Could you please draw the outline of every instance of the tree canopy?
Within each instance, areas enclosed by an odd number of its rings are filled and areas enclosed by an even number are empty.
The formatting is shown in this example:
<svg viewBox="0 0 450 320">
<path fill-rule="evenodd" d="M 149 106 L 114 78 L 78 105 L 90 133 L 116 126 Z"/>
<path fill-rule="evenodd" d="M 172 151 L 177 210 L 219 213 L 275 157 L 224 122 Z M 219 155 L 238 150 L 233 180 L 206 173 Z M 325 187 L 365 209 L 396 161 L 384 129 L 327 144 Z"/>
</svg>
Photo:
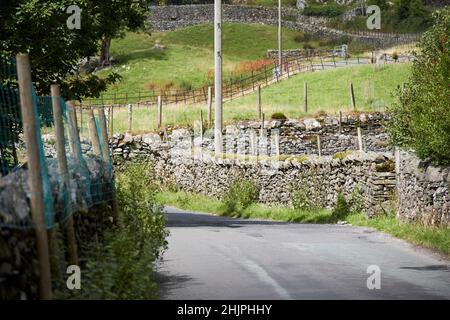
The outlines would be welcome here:
<svg viewBox="0 0 450 320">
<path fill-rule="evenodd" d="M 397 91 L 398 101 L 389 111 L 392 117 L 387 126 L 390 135 L 394 143 L 399 146 L 415 150 L 419 157 L 444 164 L 450 164 L 450 37 L 450 7 L 447 7 L 433 14 L 434 24 L 423 36 L 419 45 L 420 52 L 416 60 L 413 64 L 411 77 L 403 89 Z"/>
<path fill-rule="evenodd" d="M 115 72 L 105 78 L 101 78 L 96 75 L 79 72 L 77 65 L 83 58 L 95 56 L 101 51 L 109 59 L 109 47 L 105 48 L 104 43 L 114 37 L 120 36 L 124 30 L 136 30 L 140 28 L 144 28 L 148 9 L 146 0 L 3 0 L 0 15 L 0 56 L 13 56 L 20 52 L 28 52 L 31 60 L 33 80 L 39 93 L 49 93 L 50 83 L 60 83 L 66 96 L 72 98 L 79 98 L 97 96 L 110 84 L 115 82 L 120 78 Z M 69 29 L 65 23 L 71 14 L 65 11 L 71 5 L 77 5 L 81 10 L 81 29 Z"/>
</svg>

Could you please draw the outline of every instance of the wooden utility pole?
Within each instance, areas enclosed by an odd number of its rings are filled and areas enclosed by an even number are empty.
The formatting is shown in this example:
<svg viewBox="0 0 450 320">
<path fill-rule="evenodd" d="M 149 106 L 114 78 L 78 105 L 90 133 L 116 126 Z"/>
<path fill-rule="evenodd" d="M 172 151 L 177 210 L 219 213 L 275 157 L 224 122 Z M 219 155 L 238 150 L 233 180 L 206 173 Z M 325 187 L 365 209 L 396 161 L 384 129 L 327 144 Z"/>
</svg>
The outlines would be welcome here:
<svg viewBox="0 0 450 320">
<path fill-rule="evenodd" d="M 282 69 L 282 44 L 282 19 L 281 4 L 281 0 L 278 0 L 278 56 L 279 72 L 280 76 L 281 76 L 283 72 Z"/>
<path fill-rule="evenodd" d="M 215 11 L 214 22 L 215 41 L 214 43 L 215 65 L 215 131 L 214 135 L 215 141 L 215 154 L 222 153 L 223 148 L 222 141 L 223 118 L 222 120 L 222 53 L 221 44 L 222 40 L 221 38 L 222 16 L 222 4 L 221 0 L 214 0 L 214 13 Z"/>
<path fill-rule="evenodd" d="M 65 224 L 65 228 L 67 236 L 69 265 L 78 265 L 78 260 L 77 247 L 74 228 L 73 215 L 72 207 L 70 201 L 70 183 L 69 174 L 65 149 L 64 127 L 61 107 L 60 88 L 58 84 L 52 84 L 51 89 L 52 103 L 55 133 L 57 156 L 60 175 L 63 181 L 65 191 L 69 196 L 69 203 L 66 209 L 67 218 Z"/>
<path fill-rule="evenodd" d="M 17 71 L 19 87 L 23 129 L 27 155 L 28 175 L 28 182 L 30 190 L 30 203 L 32 218 L 36 232 L 37 253 L 39 262 L 40 283 L 39 288 L 40 298 L 48 300 L 52 298 L 52 290 L 48 238 L 45 226 L 46 226 L 44 216 L 45 212 L 44 201 L 44 194 L 42 182 L 41 163 L 38 139 L 39 129 L 36 125 L 36 119 L 37 115 L 33 102 L 31 72 L 30 63 L 28 54 L 19 54 L 16 56 L 17 64 Z"/>
</svg>

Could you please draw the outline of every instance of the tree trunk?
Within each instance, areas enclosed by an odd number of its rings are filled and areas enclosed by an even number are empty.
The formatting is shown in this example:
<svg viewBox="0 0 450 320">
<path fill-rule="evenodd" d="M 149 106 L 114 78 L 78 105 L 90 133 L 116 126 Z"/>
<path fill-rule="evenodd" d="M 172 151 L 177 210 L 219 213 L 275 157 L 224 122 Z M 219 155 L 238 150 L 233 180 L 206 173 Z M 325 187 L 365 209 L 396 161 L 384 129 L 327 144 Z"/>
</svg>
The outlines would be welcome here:
<svg viewBox="0 0 450 320">
<path fill-rule="evenodd" d="M 102 67 L 109 66 L 110 64 L 110 52 L 111 38 L 109 37 L 105 37 L 102 39 L 102 43 L 100 57 L 100 66 Z"/>
</svg>

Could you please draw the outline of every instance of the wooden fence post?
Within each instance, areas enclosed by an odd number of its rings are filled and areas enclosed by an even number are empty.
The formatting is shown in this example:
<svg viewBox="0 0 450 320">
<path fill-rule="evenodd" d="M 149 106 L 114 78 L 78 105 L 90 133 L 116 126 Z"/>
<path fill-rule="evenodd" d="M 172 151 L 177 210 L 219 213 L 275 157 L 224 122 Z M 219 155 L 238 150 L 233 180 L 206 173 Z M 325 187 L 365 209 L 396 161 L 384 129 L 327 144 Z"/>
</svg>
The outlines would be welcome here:
<svg viewBox="0 0 450 320">
<path fill-rule="evenodd" d="M 207 112 L 209 113 L 207 115 L 208 119 L 208 128 L 211 128 L 212 124 L 212 86 L 208 86 L 208 98 L 207 102 L 208 106 Z"/>
<path fill-rule="evenodd" d="M 110 113 L 110 136 L 113 137 L 114 133 L 113 123 L 114 121 L 114 108 L 116 103 L 116 99 L 114 95 L 114 102 L 111 106 Z"/>
<path fill-rule="evenodd" d="M 98 134 L 97 129 L 97 127 L 93 110 L 93 106 L 88 109 L 88 125 L 89 133 L 92 145 L 92 150 L 95 155 L 100 156 L 102 155 L 102 151 L 100 147 L 100 143 Z"/>
<path fill-rule="evenodd" d="M 104 108 L 99 108 L 98 112 L 99 118 L 100 133 L 101 135 L 103 149 L 101 149 L 104 161 L 112 162 L 110 155 L 109 150 L 109 140 L 107 130 L 106 119 L 104 111 Z M 115 223 L 118 221 L 119 213 L 119 207 L 115 189 L 113 189 L 112 197 L 111 202 L 111 206 L 113 213 L 113 220 Z M 115 179 L 111 167 L 111 179 Z"/>
<path fill-rule="evenodd" d="M 342 118 L 342 111 L 339 111 L 339 133 L 341 134 L 343 133 Z"/>
<path fill-rule="evenodd" d="M 320 158 L 322 156 L 321 141 L 320 137 L 321 136 L 317 135 L 317 142 L 318 154 Z"/>
<path fill-rule="evenodd" d="M 304 82 L 304 113 L 307 113 L 308 111 L 308 89 L 307 82 Z"/>
<path fill-rule="evenodd" d="M 160 128 L 161 128 L 162 124 L 162 100 L 161 96 L 158 96 L 157 100 L 158 114 L 158 118 L 157 127 Z"/>
<path fill-rule="evenodd" d="M 32 218 L 36 232 L 37 255 L 38 255 L 40 275 L 40 287 L 39 285 L 40 298 L 48 300 L 52 298 L 52 290 L 50 264 L 48 237 L 46 232 L 44 215 L 45 211 L 44 202 L 44 194 L 42 182 L 41 165 L 38 138 L 39 129 L 36 125 L 36 119 L 35 108 L 33 102 L 31 72 L 29 58 L 28 54 L 19 54 L 16 56 L 17 64 L 17 70 L 23 126 L 24 137 L 26 145 L 28 172 L 28 182 L 30 190 L 30 203 Z"/>
<path fill-rule="evenodd" d="M 81 102 L 80 105 L 80 125 L 79 127 L 80 135 L 83 135 L 83 106 Z"/>
<path fill-rule="evenodd" d="M 257 90 L 257 110 L 258 118 L 261 119 L 262 115 L 261 98 L 261 87 L 262 86 L 258 85 Z"/>
<path fill-rule="evenodd" d="M 362 136 L 361 127 L 357 127 L 358 144 L 359 151 L 363 151 L 363 145 Z"/>
<path fill-rule="evenodd" d="M 353 83 L 351 81 L 350 86 L 350 92 L 351 102 L 353 110 L 354 111 L 356 111 L 356 103 L 355 99 Z"/>
<path fill-rule="evenodd" d="M 200 110 L 200 133 L 201 141 L 203 144 L 203 112 L 204 111 Z"/>
<path fill-rule="evenodd" d="M 63 181 L 65 193 L 66 191 L 70 195 L 70 182 L 65 148 L 64 127 L 62 115 L 60 93 L 60 89 L 59 85 L 53 84 L 51 87 L 52 104 L 55 132 L 57 157 L 60 175 Z M 74 228 L 72 205 L 70 203 L 67 207 L 67 219 L 65 223 L 65 228 L 67 235 L 69 264 L 74 265 L 78 265 L 78 260 L 77 247 Z"/>
<path fill-rule="evenodd" d="M 127 107 L 128 115 L 128 132 L 132 132 L 132 110 L 133 108 L 131 102 L 130 105 L 129 103 Z"/>
</svg>

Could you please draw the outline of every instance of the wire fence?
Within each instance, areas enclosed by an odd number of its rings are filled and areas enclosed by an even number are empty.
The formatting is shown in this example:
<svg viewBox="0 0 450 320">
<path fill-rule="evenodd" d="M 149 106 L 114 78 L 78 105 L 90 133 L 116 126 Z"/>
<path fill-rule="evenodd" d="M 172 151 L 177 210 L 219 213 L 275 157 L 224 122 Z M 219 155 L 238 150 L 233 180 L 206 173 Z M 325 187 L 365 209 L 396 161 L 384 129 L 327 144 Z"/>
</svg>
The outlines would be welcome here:
<svg viewBox="0 0 450 320">
<path fill-rule="evenodd" d="M 2 183 L 0 189 L 0 228 L 27 229 L 36 228 L 36 222 L 33 218 L 29 202 L 34 195 L 30 193 L 28 182 L 33 165 L 36 161 L 39 165 L 39 179 L 38 184 L 43 196 L 44 228 L 51 229 L 63 222 L 73 213 L 83 209 L 87 209 L 98 203 L 112 200 L 114 195 L 113 169 L 108 145 L 103 145 L 107 138 L 107 130 L 101 130 L 101 114 L 103 110 L 98 109 L 98 115 L 91 114 L 90 122 L 94 124 L 98 142 L 86 139 L 80 139 L 74 106 L 68 103 L 58 96 L 38 96 L 33 87 L 31 99 L 31 116 L 22 115 L 21 96 L 17 76 L 15 59 L 2 58 L 1 64 L 0 99 L 0 158 Z M 61 114 L 61 129 L 59 137 L 54 113 L 56 107 Z M 34 156 L 28 153 L 32 147 L 26 136 L 33 136 L 37 152 Z M 97 142 L 100 152 L 93 147 Z M 30 132 L 31 128 L 35 128 L 35 132 Z M 31 118 L 35 123 L 28 123 Z"/>
<path fill-rule="evenodd" d="M 163 123 L 175 126 L 189 123 L 191 110 L 190 106 L 202 105 L 207 107 L 207 122 L 211 124 L 212 105 L 214 89 L 212 85 L 207 85 L 200 88 L 185 91 L 179 90 L 163 90 L 158 92 L 118 94 L 106 94 L 97 99 L 86 99 L 77 104 L 78 119 L 82 132 L 87 133 L 86 112 L 92 107 L 105 107 L 110 137 L 117 133 L 144 131 L 161 128 Z M 280 69 L 277 60 L 271 60 L 259 67 L 246 73 L 236 75 L 224 80 L 222 89 L 223 103 L 228 103 L 238 98 L 252 93 L 301 73 L 351 66 L 372 64 L 378 59 L 382 64 L 408 62 L 415 58 L 409 54 L 397 55 L 383 53 L 356 51 L 340 55 L 332 51 L 314 51 L 305 51 L 306 56 L 286 57 Z"/>
</svg>

